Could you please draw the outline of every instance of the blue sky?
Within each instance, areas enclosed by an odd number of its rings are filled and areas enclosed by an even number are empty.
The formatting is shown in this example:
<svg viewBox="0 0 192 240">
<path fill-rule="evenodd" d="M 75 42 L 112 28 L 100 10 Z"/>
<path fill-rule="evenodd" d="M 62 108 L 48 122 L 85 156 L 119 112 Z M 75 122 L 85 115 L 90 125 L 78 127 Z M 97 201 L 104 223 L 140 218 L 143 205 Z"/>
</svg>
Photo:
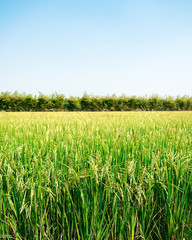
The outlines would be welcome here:
<svg viewBox="0 0 192 240">
<path fill-rule="evenodd" d="M 186 0 L 96 0 L 22 0 L 0 0 L 0 91 L 16 91 L 36 94 L 40 91 L 47 95 L 54 92 L 63 93 L 67 96 L 82 96 L 85 91 L 89 94 L 100 95 L 114 94 L 119 95 L 123 94 L 141 96 L 156 94 L 163 96 L 192 95 L 192 0 Z"/>
</svg>

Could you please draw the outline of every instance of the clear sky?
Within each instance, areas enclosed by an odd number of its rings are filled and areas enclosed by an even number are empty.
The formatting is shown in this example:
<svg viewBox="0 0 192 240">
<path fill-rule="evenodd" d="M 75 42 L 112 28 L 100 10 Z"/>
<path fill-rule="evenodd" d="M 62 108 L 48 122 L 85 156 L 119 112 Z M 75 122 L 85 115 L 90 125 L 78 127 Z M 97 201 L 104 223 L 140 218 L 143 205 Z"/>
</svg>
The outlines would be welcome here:
<svg viewBox="0 0 192 240">
<path fill-rule="evenodd" d="M 192 95 L 192 0 L 187 0 L 0 0 L 0 91 L 16 91 L 36 94 L 40 91 L 47 95 L 55 92 L 67 95 L 82 96 L 85 91 L 89 94 L 100 95 L 110 95 L 114 93 L 118 96 L 122 94 L 141 96 L 156 94 L 163 96 L 170 95 L 175 96 Z"/>
</svg>

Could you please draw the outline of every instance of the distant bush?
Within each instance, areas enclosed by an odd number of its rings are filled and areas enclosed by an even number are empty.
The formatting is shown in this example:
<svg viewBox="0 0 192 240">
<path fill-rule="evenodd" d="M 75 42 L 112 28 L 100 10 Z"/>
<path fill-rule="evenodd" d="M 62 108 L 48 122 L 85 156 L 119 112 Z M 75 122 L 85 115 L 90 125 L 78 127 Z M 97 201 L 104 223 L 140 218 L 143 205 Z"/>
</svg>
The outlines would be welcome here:
<svg viewBox="0 0 192 240">
<path fill-rule="evenodd" d="M 65 110 L 72 111 L 77 111 L 81 110 L 81 108 L 80 103 L 78 98 L 71 97 L 67 99 L 65 99 Z"/>
<path fill-rule="evenodd" d="M 24 97 L 23 102 L 23 106 L 25 111 L 35 111 L 37 108 L 37 98 L 32 96 L 33 95 L 26 95 L 28 96 Z"/>
<path fill-rule="evenodd" d="M 192 97 L 187 96 L 174 98 L 172 97 L 161 98 L 161 97 L 155 95 L 148 98 L 132 96 L 133 97 L 120 96 L 122 97 L 110 96 L 102 97 L 88 96 L 87 94 L 80 98 L 72 97 L 67 98 L 66 99 L 64 95 L 54 94 L 50 96 L 46 96 L 40 93 L 38 97 L 30 95 L 20 94 L 16 92 L 12 94 L 7 92 L 5 93 L 2 92 L 0 95 L 0 111 L 136 111 L 140 110 L 145 111 L 177 111 L 192 110 Z"/>
</svg>

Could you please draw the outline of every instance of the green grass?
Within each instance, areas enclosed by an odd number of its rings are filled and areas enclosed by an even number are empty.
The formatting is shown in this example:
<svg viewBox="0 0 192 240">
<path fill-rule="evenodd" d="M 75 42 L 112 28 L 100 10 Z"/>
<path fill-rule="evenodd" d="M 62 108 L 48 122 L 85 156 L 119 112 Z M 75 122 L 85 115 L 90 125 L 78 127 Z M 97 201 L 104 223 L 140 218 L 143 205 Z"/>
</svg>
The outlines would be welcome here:
<svg viewBox="0 0 192 240">
<path fill-rule="evenodd" d="M 163 240 L 170 239 L 183 240 L 192 239 L 192 112 L 129 112 L 117 113 L 0 113 L 0 238 L 27 239 L 33 240 L 46 239 L 83 239 L 87 240 L 96 239 L 130 239 Z"/>
</svg>

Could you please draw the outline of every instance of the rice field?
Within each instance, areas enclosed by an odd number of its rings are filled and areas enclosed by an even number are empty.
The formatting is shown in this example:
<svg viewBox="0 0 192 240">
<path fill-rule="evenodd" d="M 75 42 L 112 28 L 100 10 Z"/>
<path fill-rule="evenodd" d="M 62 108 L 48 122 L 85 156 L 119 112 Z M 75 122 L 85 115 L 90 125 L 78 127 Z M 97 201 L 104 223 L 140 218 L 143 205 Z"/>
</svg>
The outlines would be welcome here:
<svg viewBox="0 0 192 240">
<path fill-rule="evenodd" d="M 107 112 L 93 113 L 76 112 L 72 113 L 0 113 L 0 239 L 27 239 L 31 240 L 48 239 L 70 239 L 97 240 L 104 239 L 108 240 L 118 239 L 175 240 L 192 239 L 192 112 Z"/>
</svg>

